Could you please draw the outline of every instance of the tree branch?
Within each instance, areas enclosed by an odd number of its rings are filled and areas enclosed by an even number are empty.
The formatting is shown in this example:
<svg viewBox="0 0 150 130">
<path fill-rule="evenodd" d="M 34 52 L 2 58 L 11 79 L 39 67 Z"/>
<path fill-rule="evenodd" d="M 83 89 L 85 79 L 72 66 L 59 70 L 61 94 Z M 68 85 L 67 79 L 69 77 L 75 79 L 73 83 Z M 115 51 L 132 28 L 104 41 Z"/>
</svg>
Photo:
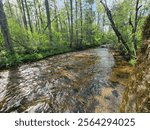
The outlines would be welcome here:
<svg viewBox="0 0 150 130">
<path fill-rule="evenodd" d="M 52 22 L 61 14 L 57 14 L 51 21 Z M 43 31 L 43 34 L 45 32 L 49 25 L 47 24 Z"/>
<path fill-rule="evenodd" d="M 130 16 L 129 20 L 129 24 L 133 29 L 134 27 L 134 26 L 132 22 L 131 15 Z"/>
</svg>

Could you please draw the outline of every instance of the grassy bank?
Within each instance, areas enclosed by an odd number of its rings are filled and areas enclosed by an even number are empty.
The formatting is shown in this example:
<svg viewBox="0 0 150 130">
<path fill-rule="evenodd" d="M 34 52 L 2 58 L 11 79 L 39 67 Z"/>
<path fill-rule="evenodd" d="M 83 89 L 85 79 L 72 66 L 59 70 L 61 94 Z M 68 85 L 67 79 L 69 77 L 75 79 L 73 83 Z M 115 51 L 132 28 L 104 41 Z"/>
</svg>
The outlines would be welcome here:
<svg viewBox="0 0 150 130">
<path fill-rule="evenodd" d="M 99 45 L 100 44 L 96 44 L 94 45 L 87 45 L 81 48 L 77 49 L 74 47 L 75 48 L 71 48 L 67 45 L 57 46 L 52 46 L 51 48 L 43 50 L 35 50 L 37 51 L 32 50 L 31 52 L 19 52 L 9 55 L 11 54 L 4 53 L 0 53 L 0 68 L 2 69 L 9 68 L 11 67 L 20 65 L 24 63 L 28 63 L 44 59 L 45 58 L 57 55 L 66 53 L 71 52 L 77 51 L 84 50 L 91 48 L 98 47 Z"/>
</svg>

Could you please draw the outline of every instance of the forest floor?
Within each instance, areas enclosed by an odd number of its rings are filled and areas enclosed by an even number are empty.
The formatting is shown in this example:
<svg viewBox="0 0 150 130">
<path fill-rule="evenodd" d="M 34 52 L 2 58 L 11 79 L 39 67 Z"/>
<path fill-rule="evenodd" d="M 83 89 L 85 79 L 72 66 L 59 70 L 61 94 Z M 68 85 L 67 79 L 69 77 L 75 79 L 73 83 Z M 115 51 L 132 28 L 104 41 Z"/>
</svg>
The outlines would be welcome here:
<svg viewBox="0 0 150 130">
<path fill-rule="evenodd" d="M 97 49 L 92 49 L 64 54 L 55 56 L 39 61 L 33 63 L 29 63 L 13 68 L 5 70 L 0 71 L 0 112 L 119 112 L 123 94 L 125 90 L 126 82 L 132 71 L 132 67 L 126 62 L 122 58 L 117 52 L 112 51 L 107 48 L 95 48 Z"/>
</svg>

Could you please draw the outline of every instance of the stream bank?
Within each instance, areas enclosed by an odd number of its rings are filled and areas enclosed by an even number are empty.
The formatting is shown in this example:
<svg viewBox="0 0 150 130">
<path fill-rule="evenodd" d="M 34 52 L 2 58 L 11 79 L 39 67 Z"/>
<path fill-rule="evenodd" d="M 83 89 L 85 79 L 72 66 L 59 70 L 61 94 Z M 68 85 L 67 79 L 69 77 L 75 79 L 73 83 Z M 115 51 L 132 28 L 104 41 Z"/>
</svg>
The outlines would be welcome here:
<svg viewBox="0 0 150 130">
<path fill-rule="evenodd" d="M 121 112 L 133 112 L 146 113 L 150 112 L 150 23 L 150 15 L 149 15 L 146 20 L 143 28 L 143 32 L 142 35 L 143 39 L 141 48 L 138 54 L 138 56 L 137 63 L 133 72 L 131 76 L 128 81 L 127 88 L 127 89 L 124 94 L 123 99 L 121 106 Z"/>
</svg>

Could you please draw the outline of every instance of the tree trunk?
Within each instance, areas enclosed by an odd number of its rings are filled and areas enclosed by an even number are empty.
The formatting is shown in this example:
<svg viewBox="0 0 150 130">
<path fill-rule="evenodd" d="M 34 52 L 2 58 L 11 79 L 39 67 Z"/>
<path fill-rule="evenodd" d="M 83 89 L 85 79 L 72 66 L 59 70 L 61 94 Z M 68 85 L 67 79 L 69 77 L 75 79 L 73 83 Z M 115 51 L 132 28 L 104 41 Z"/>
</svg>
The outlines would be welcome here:
<svg viewBox="0 0 150 130">
<path fill-rule="evenodd" d="M 68 26 L 68 39 L 70 37 L 71 31 L 70 18 L 68 6 L 67 2 L 64 0 L 64 2 L 67 14 Z M 71 46 L 71 42 L 70 40 L 70 44 Z"/>
<path fill-rule="evenodd" d="M 76 12 L 76 48 L 79 48 L 78 37 L 78 4 L 77 0 L 75 0 Z"/>
<path fill-rule="evenodd" d="M 55 15 L 56 19 L 55 17 L 56 27 L 56 31 L 59 32 L 59 27 L 58 16 L 56 15 L 58 15 L 57 11 L 58 13 L 57 8 L 56 1 L 54 1 L 54 9 Z"/>
<path fill-rule="evenodd" d="M 39 19 L 40 23 L 39 21 L 40 27 L 39 27 L 41 31 L 41 28 L 44 29 L 44 25 L 43 27 L 44 24 L 42 16 L 42 13 L 40 12 L 42 12 L 40 3 L 38 3 L 38 9 L 39 15 Z"/>
<path fill-rule="evenodd" d="M 0 25 L 1 29 L 4 39 L 6 48 L 9 53 L 13 53 L 13 47 L 11 39 L 9 30 L 7 21 L 6 16 L 4 10 L 2 1 L 0 0 Z"/>
<path fill-rule="evenodd" d="M 19 25 L 21 29 L 22 27 L 22 17 L 20 17 L 20 7 L 18 12 L 18 7 L 17 5 L 14 9 L 15 13 L 16 21 Z"/>
<path fill-rule="evenodd" d="M 49 4 L 48 0 L 45 0 L 45 5 L 47 18 L 47 24 L 49 31 L 49 37 L 51 45 L 53 41 L 52 38 L 52 32 L 51 25 L 51 21 L 50 17 L 51 19 L 50 15 L 50 11 Z"/>
<path fill-rule="evenodd" d="M 80 22 L 81 26 L 80 24 L 81 28 L 81 38 L 80 43 L 82 46 L 83 36 L 83 18 L 82 5 L 82 0 L 80 0 Z"/>
<path fill-rule="evenodd" d="M 101 0 L 100 2 L 103 6 L 104 7 L 107 14 L 108 18 L 115 33 L 119 41 L 121 41 L 121 42 L 124 46 L 128 53 L 129 57 L 130 59 L 131 57 L 131 52 L 125 40 L 124 40 L 122 35 L 116 26 L 116 25 L 113 18 L 112 14 L 108 7 L 106 3 L 105 3 Z"/>
<path fill-rule="evenodd" d="M 135 16 L 135 20 L 134 31 L 133 30 L 134 33 L 135 35 L 133 37 L 133 41 L 135 50 L 137 50 L 137 45 L 136 34 L 135 33 L 137 32 L 137 30 L 139 19 L 138 15 L 139 11 L 139 10 L 141 6 L 139 6 L 139 0 L 136 1 L 136 6 L 135 10 L 136 10 Z"/>
<path fill-rule="evenodd" d="M 129 24 L 131 25 L 132 29 L 132 42 L 134 51 L 134 55 L 136 56 L 137 44 L 136 34 L 139 21 L 140 17 L 139 15 L 138 17 L 139 11 L 139 9 L 143 6 L 139 6 L 139 0 L 136 0 L 135 13 L 134 23 L 133 25 L 131 17 L 130 15 Z"/>
<path fill-rule="evenodd" d="M 37 5 L 37 0 L 32 1 L 34 2 L 35 13 L 35 17 L 36 23 L 35 22 L 36 29 L 39 33 L 40 31 L 39 18 L 38 14 Z"/>
<path fill-rule="evenodd" d="M 59 20 L 60 28 L 60 32 L 63 34 L 63 28 L 61 16 L 59 14 Z M 64 39 L 63 35 L 62 37 L 62 39 Z M 68 36 L 67 38 L 69 38 Z"/>
<path fill-rule="evenodd" d="M 28 28 L 27 21 L 25 8 L 24 4 L 24 0 L 21 0 L 22 10 L 22 14 L 24 26 L 27 31 Z M 19 5 L 20 0 L 18 2 Z"/>
<path fill-rule="evenodd" d="M 100 14 L 101 13 L 97 12 L 97 16 L 98 14 L 97 19 L 97 26 L 100 26 Z"/>
<path fill-rule="evenodd" d="M 12 11 L 11 5 L 9 1 L 10 0 L 7 0 L 10 12 L 11 16 L 15 15 L 13 13 L 13 9 Z"/>
<path fill-rule="evenodd" d="M 24 0 L 27 13 L 28 21 L 31 33 L 33 33 L 32 23 L 31 22 L 29 9 L 27 3 L 27 2 L 28 1 Z"/>
<path fill-rule="evenodd" d="M 70 7 L 71 19 L 71 23 L 70 36 L 70 47 L 72 47 L 73 41 L 73 4 L 72 0 L 70 0 Z"/>
</svg>

